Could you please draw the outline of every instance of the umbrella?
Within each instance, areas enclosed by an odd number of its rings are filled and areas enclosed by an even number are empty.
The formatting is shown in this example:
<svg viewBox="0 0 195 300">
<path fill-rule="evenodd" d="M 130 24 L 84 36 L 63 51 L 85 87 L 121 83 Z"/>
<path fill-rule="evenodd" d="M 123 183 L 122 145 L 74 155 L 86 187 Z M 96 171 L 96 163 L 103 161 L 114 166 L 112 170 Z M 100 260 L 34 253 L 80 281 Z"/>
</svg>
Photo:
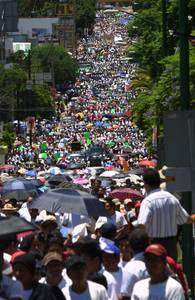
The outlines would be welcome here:
<svg viewBox="0 0 195 300">
<path fill-rule="evenodd" d="M 8 217 L 4 217 L 0 216 L 0 238 L 3 238 L 9 236 L 7 235 L 12 235 L 17 234 L 23 232 L 29 231 L 33 231 L 37 229 L 34 225 L 28 222 L 24 219 L 20 217 L 14 216 Z"/>
<path fill-rule="evenodd" d="M 7 164 L 8 165 L 4 165 L 0 166 L 0 171 L 11 171 L 16 169 L 16 166 Z"/>
<path fill-rule="evenodd" d="M 14 198 L 17 200 L 23 200 L 27 198 L 28 196 L 32 196 L 32 194 L 36 194 L 37 192 L 36 186 L 29 180 L 25 180 L 25 179 L 23 180 L 13 180 L 6 182 L 4 186 L 3 187 L 3 192 L 2 190 L 3 195 L 10 198 Z"/>
<path fill-rule="evenodd" d="M 144 160 L 143 160 L 139 162 L 139 166 L 141 166 L 144 167 L 142 166 L 147 167 L 152 167 L 152 168 L 156 167 L 156 163 L 153 161 L 151 161 L 146 159 Z"/>
<path fill-rule="evenodd" d="M 72 213 L 80 215 L 93 216 L 106 216 L 107 214 L 105 209 L 103 205 L 97 198 L 90 194 L 80 190 L 68 189 L 56 189 L 49 191 L 42 195 L 38 198 L 32 201 L 30 208 L 36 208 L 40 210 L 46 210 L 49 212 L 54 213 L 58 212 L 59 213 Z"/>
<path fill-rule="evenodd" d="M 59 167 L 52 167 L 48 170 L 48 174 L 49 173 L 52 175 L 56 175 L 61 174 L 61 171 Z"/>
<path fill-rule="evenodd" d="M 136 199 L 143 199 L 143 195 L 138 191 L 130 188 L 123 188 L 121 189 L 116 189 L 111 192 L 110 195 L 113 198 L 118 198 L 118 199 L 123 201 L 124 200 L 127 198 Z"/>
<path fill-rule="evenodd" d="M 40 153 L 39 155 L 39 159 L 46 159 L 47 157 L 47 153 Z"/>
<path fill-rule="evenodd" d="M 32 177 L 36 177 L 37 174 L 36 171 L 32 170 L 27 170 L 25 173 L 26 176 Z"/>
<path fill-rule="evenodd" d="M 57 185 L 64 182 L 71 182 L 72 180 L 70 176 L 62 174 L 58 174 L 56 175 L 55 175 L 49 178 L 48 183 L 52 185 Z"/>
<path fill-rule="evenodd" d="M 79 178 L 74 179 L 73 183 L 76 184 L 84 185 L 89 183 L 89 180 L 85 178 L 81 177 L 77 177 Z"/>
<path fill-rule="evenodd" d="M 113 171 L 106 171 L 101 174 L 100 177 L 113 177 L 121 173 L 117 172 L 119 171 L 115 171 L 111 170 Z"/>
<path fill-rule="evenodd" d="M 128 174 L 142 175 L 143 175 L 144 172 L 142 168 L 137 168 L 139 169 L 131 169 Z"/>
</svg>

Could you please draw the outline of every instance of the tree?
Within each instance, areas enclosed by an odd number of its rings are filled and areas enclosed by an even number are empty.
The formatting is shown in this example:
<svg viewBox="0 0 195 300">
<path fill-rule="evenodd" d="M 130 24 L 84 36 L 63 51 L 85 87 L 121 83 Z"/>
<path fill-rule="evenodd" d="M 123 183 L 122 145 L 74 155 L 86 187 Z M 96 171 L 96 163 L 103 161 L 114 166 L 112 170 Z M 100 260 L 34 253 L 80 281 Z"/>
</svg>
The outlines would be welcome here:
<svg viewBox="0 0 195 300">
<path fill-rule="evenodd" d="M 63 46 L 57 46 L 53 44 L 46 44 L 41 46 L 36 46 L 36 47 L 32 49 L 32 68 L 34 72 L 39 71 L 46 72 L 50 72 L 52 73 L 54 77 L 55 83 L 59 84 L 63 83 L 67 81 L 71 81 L 75 79 L 77 71 L 77 64 L 76 62 L 71 56 L 64 48 Z"/>
<path fill-rule="evenodd" d="M 70 1 L 75 5 L 76 25 L 77 30 L 80 34 L 81 33 L 84 31 L 84 28 L 88 28 L 90 29 L 93 25 L 95 21 L 96 12 L 97 0 L 84 0 L 86 1 L 80 0 L 74 0 Z"/>
</svg>

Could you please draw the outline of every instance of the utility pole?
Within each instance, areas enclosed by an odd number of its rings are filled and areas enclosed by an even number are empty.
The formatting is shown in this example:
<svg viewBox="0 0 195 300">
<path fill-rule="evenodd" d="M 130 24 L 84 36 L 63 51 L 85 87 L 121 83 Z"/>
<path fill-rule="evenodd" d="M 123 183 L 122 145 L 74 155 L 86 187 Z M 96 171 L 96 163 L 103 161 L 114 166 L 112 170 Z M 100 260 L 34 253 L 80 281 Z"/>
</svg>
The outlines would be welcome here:
<svg viewBox="0 0 195 300">
<path fill-rule="evenodd" d="M 189 34 L 188 13 L 188 0 L 179 0 L 179 22 L 180 44 L 180 92 L 181 110 L 189 110 L 190 106 L 190 99 L 189 76 L 189 42 L 188 38 Z M 182 229 L 182 235 L 183 265 L 184 271 L 187 277 L 188 283 L 191 290 L 191 296 L 194 300 L 194 281 L 193 283 L 194 275 L 194 267 L 193 269 L 194 263 L 193 258 L 194 254 L 193 239 L 193 234 L 192 225 L 184 225 Z M 183 192 L 182 195 L 182 205 L 190 215 L 192 211 L 192 196 L 191 192 Z"/>
</svg>

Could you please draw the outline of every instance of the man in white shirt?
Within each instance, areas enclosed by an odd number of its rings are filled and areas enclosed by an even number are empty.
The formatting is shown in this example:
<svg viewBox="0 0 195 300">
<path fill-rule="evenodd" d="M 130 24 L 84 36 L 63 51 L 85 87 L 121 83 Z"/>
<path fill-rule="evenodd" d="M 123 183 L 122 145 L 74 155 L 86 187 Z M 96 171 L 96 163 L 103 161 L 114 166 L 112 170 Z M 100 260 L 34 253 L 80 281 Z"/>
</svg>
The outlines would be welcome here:
<svg viewBox="0 0 195 300">
<path fill-rule="evenodd" d="M 96 223 L 98 223 L 97 224 L 102 222 L 102 224 L 105 223 L 110 223 L 115 225 L 117 229 L 117 234 L 119 235 L 124 233 L 128 223 L 127 222 L 124 216 L 118 211 L 116 211 L 115 207 L 115 203 L 109 198 L 108 197 L 105 203 L 105 209 L 107 210 L 108 216 L 109 217 L 99 217 Z"/>
<path fill-rule="evenodd" d="M 67 300 L 108 300 L 108 296 L 105 288 L 101 285 L 91 281 L 87 280 L 88 273 L 86 263 L 81 257 L 77 255 L 74 255 L 68 259 L 66 263 L 66 267 L 68 276 L 69 276 L 72 281 L 72 285 L 66 287 L 62 289 L 62 291 L 66 299 Z"/>
<path fill-rule="evenodd" d="M 153 300 L 157 299 L 162 300 L 160 299 L 167 300 L 184 300 L 185 298 L 184 293 L 182 287 L 179 282 L 172 278 L 168 275 L 166 265 L 166 261 L 167 251 L 162 245 L 158 244 L 154 244 L 147 247 L 144 254 L 147 270 L 150 276 L 151 277 L 140 281 L 135 284 L 133 290 L 131 298 L 133 300 Z"/>
<path fill-rule="evenodd" d="M 162 245 L 167 249 L 168 255 L 177 260 L 177 251 L 176 246 L 177 240 L 176 238 L 178 225 L 182 225 L 186 223 L 195 223 L 195 215 L 190 216 L 184 209 L 181 205 L 178 199 L 168 192 L 160 189 L 160 177 L 158 171 L 153 169 L 147 169 L 143 176 L 144 186 L 147 193 L 147 197 L 142 201 L 136 225 L 143 226 L 145 227 L 153 243 L 158 243 Z"/>
<path fill-rule="evenodd" d="M 131 249 L 133 253 L 133 258 L 126 265 L 123 269 L 123 273 L 121 291 L 122 299 L 125 300 L 130 300 L 133 288 L 136 282 L 140 281 L 140 280 L 149 277 L 146 267 L 144 259 L 144 252 L 146 248 L 149 244 L 149 237 L 145 230 L 137 228 L 133 231 L 132 232 L 129 237 L 129 242 Z"/>
<path fill-rule="evenodd" d="M 106 247 L 103 250 L 103 265 L 104 269 L 102 273 L 106 277 L 108 286 L 108 294 L 109 300 L 116 300 L 120 299 L 121 293 L 120 295 L 122 280 L 122 269 L 119 265 L 120 257 L 120 249 L 112 243 L 108 243 Z"/>
</svg>

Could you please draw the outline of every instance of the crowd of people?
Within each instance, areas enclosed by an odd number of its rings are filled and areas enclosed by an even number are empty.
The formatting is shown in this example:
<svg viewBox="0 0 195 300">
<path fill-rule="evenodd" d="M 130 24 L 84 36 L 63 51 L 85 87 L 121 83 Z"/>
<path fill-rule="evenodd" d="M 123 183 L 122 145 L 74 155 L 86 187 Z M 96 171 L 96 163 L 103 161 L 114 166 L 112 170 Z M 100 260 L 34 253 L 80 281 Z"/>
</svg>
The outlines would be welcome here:
<svg viewBox="0 0 195 300">
<path fill-rule="evenodd" d="M 162 175 L 155 169 L 146 167 L 156 167 L 156 161 L 147 154 L 144 135 L 132 121 L 131 100 L 136 97 L 136 92 L 130 86 L 136 71 L 136 65 L 124 58 L 125 46 L 133 41 L 127 36 L 126 25 L 133 16 L 120 12 L 110 15 L 100 10 L 97 15 L 93 34 L 82 39 L 78 44 L 77 57 L 80 67 L 80 73 L 75 83 L 68 86 L 65 94 L 58 93 L 55 98 L 56 116 L 49 120 L 38 120 L 31 124 L 33 133 L 32 139 L 25 135 L 17 137 L 12 151 L 7 159 L 7 166 L 1 168 L 1 218 L 16 216 L 21 217 L 36 225 L 36 230 L 12 236 L 0 238 L 1 272 L 0 299 L 25 300 L 59 299 L 66 300 L 178 300 L 189 299 L 189 288 L 181 266 L 177 263 L 178 251 L 178 225 L 195 223 L 195 215 L 190 216 L 183 208 L 178 199 L 161 186 Z M 35 197 L 53 190 L 62 194 L 65 188 L 91 194 L 98 198 L 105 210 L 105 215 L 95 216 L 65 212 L 40 210 L 33 205 Z"/>
</svg>

